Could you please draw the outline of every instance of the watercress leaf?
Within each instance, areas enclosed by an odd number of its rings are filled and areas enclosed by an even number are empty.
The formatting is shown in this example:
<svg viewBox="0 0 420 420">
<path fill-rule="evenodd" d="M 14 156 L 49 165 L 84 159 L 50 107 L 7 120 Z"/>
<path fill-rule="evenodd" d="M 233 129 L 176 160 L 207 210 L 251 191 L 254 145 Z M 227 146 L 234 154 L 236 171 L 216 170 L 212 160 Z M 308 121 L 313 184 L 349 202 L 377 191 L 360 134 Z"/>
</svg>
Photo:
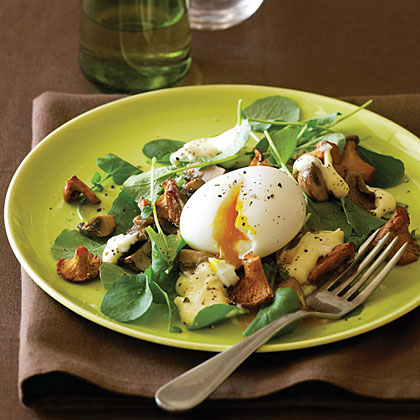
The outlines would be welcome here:
<svg viewBox="0 0 420 420">
<path fill-rule="evenodd" d="M 321 141 L 325 141 L 324 140 L 337 145 L 339 152 L 341 156 L 343 152 L 345 147 L 346 142 L 346 138 L 344 134 L 340 133 L 331 133 L 317 139 L 317 142 Z"/>
<path fill-rule="evenodd" d="M 92 177 L 91 180 L 91 182 L 96 189 L 100 192 L 102 192 L 104 188 L 100 182 L 102 178 L 100 173 L 99 172 L 95 172 Z"/>
<path fill-rule="evenodd" d="M 318 202 L 313 202 L 307 199 L 307 212 L 312 214 L 304 228 L 314 231 L 325 230 L 335 230 L 339 228 L 343 230 L 345 242 L 354 242 L 356 249 L 368 237 L 371 232 L 384 224 L 385 220 L 373 216 L 358 206 L 348 199 L 342 199 L 340 204 L 334 201 Z"/>
<path fill-rule="evenodd" d="M 285 164 L 289 160 L 296 147 L 297 143 L 297 138 L 298 130 L 295 128 L 288 127 L 290 128 L 286 128 L 279 130 L 273 130 L 269 133 L 272 140 L 279 153 L 282 160 Z"/>
<path fill-rule="evenodd" d="M 244 148 L 236 155 L 237 157 L 230 159 L 224 162 L 218 164 L 218 166 L 220 166 L 228 170 L 240 169 L 249 166 L 254 156 L 253 152 L 244 152 Z"/>
<path fill-rule="evenodd" d="M 172 296 L 175 290 L 175 286 L 180 274 L 179 264 L 175 264 L 169 267 L 164 271 L 156 271 L 157 263 L 152 264 L 152 269 L 155 277 L 153 277 L 160 287 Z"/>
<path fill-rule="evenodd" d="M 144 273 L 148 279 L 149 282 L 149 286 L 152 293 L 153 298 L 153 302 L 157 304 L 166 304 L 167 302 L 166 300 L 167 294 L 156 282 L 152 280 L 152 267 L 150 267 L 146 269 Z"/>
<path fill-rule="evenodd" d="M 193 160 L 196 160 L 206 162 L 210 162 L 224 159 L 232 157 L 238 153 L 247 143 L 250 137 L 251 129 L 250 123 L 247 119 L 243 119 L 240 124 L 218 136 L 219 142 L 224 144 L 226 146 L 222 152 L 214 156 L 210 157 L 197 158 Z"/>
<path fill-rule="evenodd" d="M 98 192 L 102 192 L 104 190 L 104 186 L 103 188 L 102 184 L 94 184 L 94 186 L 97 190 Z"/>
<path fill-rule="evenodd" d="M 194 318 L 193 323 L 187 328 L 190 330 L 194 330 L 210 326 L 223 321 L 243 314 L 248 312 L 246 309 L 231 305 L 223 304 L 215 304 L 204 308 L 200 310 Z"/>
<path fill-rule="evenodd" d="M 115 235 L 125 232 L 133 226 L 133 218 L 140 214 L 140 210 L 138 206 L 126 190 L 122 189 L 121 191 L 114 201 L 111 208 L 107 214 L 112 215 L 116 218 L 116 228 L 112 235 Z"/>
<path fill-rule="evenodd" d="M 152 251 L 151 255 L 152 259 L 152 263 L 148 270 L 150 280 L 154 281 L 163 289 L 167 292 L 172 292 L 174 289 L 176 281 L 179 276 L 179 266 L 175 261 L 179 251 L 185 245 L 185 241 L 180 236 L 174 235 L 167 235 L 156 233 L 150 226 L 147 230 L 152 241 Z"/>
<path fill-rule="evenodd" d="M 173 261 L 177 256 L 180 250 L 185 247 L 186 243 L 184 239 L 183 239 L 181 235 L 177 235 L 177 240 L 175 250 L 173 255 L 172 257 Z"/>
<path fill-rule="evenodd" d="M 153 212 L 153 207 L 151 206 L 145 206 L 141 211 L 141 215 L 142 219 L 147 219 Z"/>
<path fill-rule="evenodd" d="M 329 230 L 333 231 L 337 229 L 342 229 L 344 234 L 344 240 L 348 241 L 353 231 L 352 227 L 348 222 L 345 214 L 342 209 L 340 204 L 332 201 L 318 202 L 314 202 L 308 199 L 307 202 L 307 213 L 310 213 L 311 215 L 305 226 L 305 229 L 314 231 L 325 230 Z"/>
<path fill-rule="evenodd" d="M 274 289 L 278 270 L 271 265 L 267 263 L 263 263 L 262 266 L 264 271 L 265 277 L 266 275 L 267 280 L 272 288 Z"/>
<path fill-rule="evenodd" d="M 354 231 L 358 237 L 367 238 L 371 232 L 382 226 L 385 222 L 385 220 L 372 215 L 363 209 L 347 198 L 344 198 L 341 200 L 343 208 L 345 214 L 348 222 L 352 227 Z"/>
<path fill-rule="evenodd" d="M 404 177 L 405 171 L 404 163 L 400 160 L 389 155 L 385 155 L 377 153 L 358 145 L 357 150 L 358 155 L 366 162 L 370 164 L 376 168 L 373 181 L 373 186 L 381 188 L 388 188 L 393 187 L 401 183 Z"/>
<path fill-rule="evenodd" d="M 358 233 L 354 230 L 353 229 L 351 234 L 346 241 L 347 242 L 353 242 L 356 249 L 358 249 L 363 243 L 367 239 L 368 235 Z"/>
<path fill-rule="evenodd" d="M 108 153 L 105 158 L 97 158 L 97 166 L 109 175 L 112 176 L 113 181 L 118 185 L 122 185 L 129 177 L 133 175 L 140 174 L 141 170 L 128 162 L 111 153 Z"/>
<path fill-rule="evenodd" d="M 248 336 L 276 319 L 293 312 L 297 311 L 299 303 L 299 298 L 294 290 L 286 287 L 287 288 L 278 288 L 275 294 L 274 301 L 270 304 L 262 306 L 255 317 L 251 322 L 243 333 L 243 336 Z M 285 330 L 280 333 L 285 333 L 289 329 Z"/>
<path fill-rule="evenodd" d="M 216 136 L 198 139 L 189 141 L 183 148 L 179 149 L 176 153 L 171 155 L 171 161 L 180 164 L 184 164 L 188 162 L 219 162 L 225 160 L 229 160 L 236 157 L 237 153 L 246 145 L 250 137 L 251 131 L 251 127 L 247 118 L 239 118 L 237 123 L 234 127 L 227 130 Z M 218 151 L 221 151 L 217 154 L 212 154 Z M 207 150 L 209 154 L 205 154 Z"/>
<path fill-rule="evenodd" d="M 143 198 L 150 200 L 151 185 L 150 184 L 151 176 L 150 171 L 129 177 L 124 183 L 124 188 L 132 198 L 136 202 Z M 158 186 L 166 179 L 170 178 L 173 174 L 173 170 L 177 168 L 176 166 L 167 166 L 167 167 L 154 168 L 154 190 L 158 190 Z"/>
<path fill-rule="evenodd" d="M 151 158 L 155 157 L 158 164 L 159 163 L 170 163 L 169 158 L 170 154 L 176 151 L 186 143 L 177 140 L 163 139 L 156 139 L 158 140 L 153 140 L 145 144 L 142 151 L 147 157 Z"/>
<path fill-rule="evenodd" d="M 168 293 L 165 292 L 157 283 L 153 281 L 149 281 L 149 286 L 153 296 L 153 303 L 158 304 L 166 305 L 168 310 L 167 314 L 168 320 L 168 328 L 170 332 L 174 332 L 178 333 L 182 332 L 182 329 L 178 327 L 173 325 L 174 319 L 179 319 L 179 315 L 177 307 L 169 297 Z M 150 271 L 148 268 L 145 273 L 148 277 L 150 275 Z"/>
<path fill-rule="evenodd" d="M 180 249 L 184 247 L 186 243 L 180 235 L 170 234 L 172 235 L 164 235 L 166 234 L 156 232 L 152 227 L 148 226 L 146 230 L 149 236 L 152 241 L 156 246 L 162 258 L 167 264 L 168 266 L 172 265 Z"/>
<path fill-rule="evenodd" d="M 147 232 L 154 245 L 156 246 L 156 250 L 158 251 L 161 258 L 166 264 L 167 266 L 171 265 L 169 263 L 169 258 L 168 254 L 169 250 L 169 244 L 167 238 L 168 238 L 165 234 L 161 234 L 155 231 L 152 227 L 149 226 L 145 228 Z"/>
<path fill-rule="evenodd" d="M 323 126 L 331 124 L 335 122 L 338 116 L 342 114 L 339 112 L 333 112 L 333 113 L 321 115 L 310 119 L 305 121 L 308 125 L 308 127 L 313 128 L 317 126 Z"/>
<path fill-rule="evenodd" d="M 267 139 L 265 136 L 260 139 L 260 140 L 255 146 L 259 151 L 263 153 L 267 152 L 269 148 L 269 144 Z M 268 129 L 270 136 L 273 130 L 270 127 L 269 131 Z"/>
<path fill-rule="evenodd" d="M 85 247 L 93 254 L 101 257 L 106 245 L 106 241 L 101 239 L 95 240 L 87 237 L 75 229 L 64 229 L 58 236 L 51 248 L 51 253 L 55 259 L 62 258 L 66 259 L 68 258 L 72 258 L 76 249 L 81 246 Z"/>
<path fill-rule="evenodd" d="M 338 146 L 340 156 L 343 152 L 345 147 L 346 141 L 346 137 L 341 133 L 331 133 L 326 135 L 318 136 L 310 140 L 302 141 L 302 137 L 298 143 L 298 147 L 292 157 L 314 150 L 317 143 L 325 140 Z"/>
<path fill-rule="evenodd" d="M 323 129 L 318 127 L 310 128 L 309 129 L 306 125 L 306 130 L 302 133 L 300 135 L 298 141 L 298 145 L 297 143 L 298 148 L 308 148 L 308 150 L 312 150 L 314 147 L 317 141 L 316 139 L 322 135 Z"/>
<path fill-rule="evenodd" d="M 125 322 L 131 321 L 140 318 L 149 308 L 153 301 L 153 297 L 146 276 L 142 273 L 135 275 L 123 275 L 115 280 L 110 288 L 106 292 L 103 298 L 100 309 L 103 314 L 116 321 Z"/>
<path fill-rule="evenodd" d="M 167 272 L 169 266 L 163 258 L 160 253 L 155 243 L 152 243 L 152 250 L 151 255 L 152 259 L 152 263 L 150 267 L 150 279 L 166 288 L 167 289 L 166 285 L 164 285 L 165 281 L 167 278 L 170 271 Z"/>
<path fill-rule="evenodd" d="M 102 262 L 100 269 L 100 276 L 101 282 L 105 290 L 109 289 L 115 280 L 120 277 L 124 275 L 133 275 L 133 272 L 129 270 L 112 263 L 106 262 Z"/>
<path fill-rule="evenodd" d="M 257 100 L 253 103 L 243 110 L 243 114 L 248 118 L 279 121 L 294 122 L 299 121 L 300 115 L 300 108 L 294 101 L 289 98 L 281 96 L 271 96 L 263 98 Z M 257 122 L 252 122 L 251 124 L 254 131 L 262 132 L 270 127 L 270 124 L 259 123 Z"/>
<path fill-rule="evenodd" d="M 99 172 L 95 172 L 92 177 L 91 180 L 92 184 L 96 184 L 100 182 L 101 180 L 101 174 Z"/>
</svg>

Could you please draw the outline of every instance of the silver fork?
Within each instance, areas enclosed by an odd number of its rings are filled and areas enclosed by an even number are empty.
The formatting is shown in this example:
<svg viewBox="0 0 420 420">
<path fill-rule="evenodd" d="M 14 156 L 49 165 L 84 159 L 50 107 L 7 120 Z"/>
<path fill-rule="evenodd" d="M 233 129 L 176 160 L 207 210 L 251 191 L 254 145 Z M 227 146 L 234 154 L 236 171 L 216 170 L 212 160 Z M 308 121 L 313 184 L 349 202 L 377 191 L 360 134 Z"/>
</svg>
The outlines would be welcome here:
<svg viewBox="0 0 420 420">
<path fill-rule="evenodd" d="M 378 229 L 360 247 L 351 264 L 342 275 L 327 282 L 307 299 L 308 308 L 284 316 L 272 322 L 230 348 L 216 355 L 165 384 L 155 393 L 155 401 L 160 408 L 172 412 L 181 412 L 189 410 L 202 402 L 249 356 L 279 331 L 291 323 L 300 319 L 308 317 L 318 317 L 332 319 L 338 319 L 347 314 L 364 302 L 381 283 L 395 265 L 406 248 L 406 242 L 375 276 L 370 282 L 369 279 L 387 257 L 399 238 L 394 238 L 382 253 L 381 251 L 390 237 L 388 232 L 359 264 L 359 260 L 366 252 L 377 234 Z"/>
</svg>

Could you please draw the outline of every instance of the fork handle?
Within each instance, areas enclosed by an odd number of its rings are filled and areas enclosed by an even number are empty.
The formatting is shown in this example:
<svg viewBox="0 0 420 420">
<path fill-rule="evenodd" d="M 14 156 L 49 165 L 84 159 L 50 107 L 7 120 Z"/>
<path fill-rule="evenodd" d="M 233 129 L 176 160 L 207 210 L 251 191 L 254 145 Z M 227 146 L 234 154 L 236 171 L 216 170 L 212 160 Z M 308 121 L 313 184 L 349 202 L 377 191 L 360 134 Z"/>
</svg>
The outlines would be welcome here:
<svg viewBox="0 0 420 420">
<path fill-rule="evenodd" d="M 188 410 L 196 406 L 206 399 L 241 363 L 267 341 L 276 333 L 293 322 L 306 317 L 314 315 L 313 313 L 305 310 L 298 310 L 298 311 L 284 316 L 260 329 L 247 338 L 226 350 L 212 357 L 162 386 L 155 394 L 155 400 L 158 406 L 163 409 L 172 412 L 180 412 Z"/>
</svg>

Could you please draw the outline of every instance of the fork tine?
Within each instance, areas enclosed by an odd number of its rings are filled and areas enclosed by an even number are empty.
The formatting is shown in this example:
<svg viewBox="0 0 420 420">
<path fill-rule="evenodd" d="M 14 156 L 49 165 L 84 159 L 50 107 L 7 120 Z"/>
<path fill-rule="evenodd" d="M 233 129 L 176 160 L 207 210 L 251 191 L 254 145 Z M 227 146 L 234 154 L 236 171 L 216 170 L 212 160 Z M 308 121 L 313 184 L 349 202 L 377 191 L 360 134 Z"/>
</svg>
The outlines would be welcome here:
<svg viewBox="0 0 420 420">
<path fill-rule="evenodd" d="M 380 239 L 376 245 L 359 265 L 360 271 L 364 270 L 386 244 L 389 238 L 390 234 L 390 232 L 388 232 L 384 237 Z"/>
<path fill-rule="evenodd" d="M 354 260 L 358 260 L 364 253 L 372 242 L 376 236 L 380 229 L 379 228 L 373 232 L 364 243 L 360 246 L 358 251 L 355 257 L 354 256 Z"/>
<path fill-rule="evenodd" d="M 367 266 L 375 257 L 385 245 L 390 235 L 389 231 L 376 245 L 369 253 L 361 263 L 358 267 L 356 271 L 345 281 L 338 286 L 335 290 L 336 293 L 339 294 L 343 292 L 354 280 Z M 367 246 L 365 249 L 366 250 Z"/>
<path fill-rule="evenodd" d="M 317 292 L 326 290 L 331 288 L 335 284 L 339 282 L 343 276 L 347 274 L 355 265 L 357 262 L 363 255 L 372 242 L 376 236 L 380 229 L 378 229 L 372 233 L 364 243 L 360 246 L 358 251 L 354 257 L 351 263 L 337 278 L 333 278 L 325 282 L 322 286 L 317 289 Z"/>
<path fill-rule="evenodd" d="M 404 252 L 408 245 L 407 241 L 396 253 L 391 259 L 383 268 L 380 272 L 358 296 L 350 302 L 356 304 L 354 305 L 359 305 L 364 302 L 381 283 L 385 279 L 388 274 L 397 263 Z"/>
<path fill-rule="evenodd" d="M 374 262 L 366 271 L 361 277 L 358 281 L 357 281 L 347 290 L 342 294 L 338 294 L 342 297 L 346 297 L 350 298 L 370 277 L 372 274 L 387 257 L 398 241 L 398 237 L 395 237 L 387 247 Z"/>
</svg>

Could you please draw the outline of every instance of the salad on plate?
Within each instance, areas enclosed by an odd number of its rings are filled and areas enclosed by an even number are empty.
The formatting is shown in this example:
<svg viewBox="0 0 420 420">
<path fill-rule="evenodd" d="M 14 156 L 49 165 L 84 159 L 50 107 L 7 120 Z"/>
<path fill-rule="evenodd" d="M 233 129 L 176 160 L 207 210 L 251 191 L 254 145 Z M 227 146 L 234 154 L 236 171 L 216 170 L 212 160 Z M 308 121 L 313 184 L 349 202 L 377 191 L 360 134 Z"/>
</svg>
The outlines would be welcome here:
<svg viewBox="0 0 420 420">
<path fill-rule="evenodd" d="M 397 235 L 399 240 L 391 255 L 407 240 L 409 246 L 399 261 L 401 265 L 416 262 L 420 253 L 420 248 L 409 228 L 410 220 L 407 205 L 398 202 L 387 189 L 404 181 L 404 164 L 399 159 L 368 150 L 357 134 L 345 135 L 339 132 L 339 123 L 368 106 L 369 102 L 344 116 L 337 112 L 301 121 L 299 105 L 285 96 L 269 96 L 257 100 L 246 107 L 239 100 L 236 126 L 213 137 L 191 140 L 153 139 L 144 145 L 143 152 L 151 161 L 147 171 L 110 153 L 96 162 L 99 170 L 93 174 L 89 185 L 75 175 L 70 177 L 64 187 L 63 199 L 76 207 L 81 222 L 73 229 L 64 229 L 52 245 L 52 254 L 57 260 L 57 273 L 68 281 L 81 283 L 100 277 L 104 292 L 100 310 L 107 317 L 120 322 L 130 322 L 141 318 L 155 305 L 165 305 L 169 329 L 172 333 L 211 327 L 237 317 L 246 319 L 243 335 L 248 335 L 275 319 L 306 305 L 305 299 L 328 277 L 343 271 L 359 247 L 373 230 L 380 229 L 375 242 L 389 232 L 391 241 Z M 118 193 L 110 209 L 101 207 L 101 194 Z M 98 209 L 96 217 L 85 220 L 84 211 L 86 207 Z"/>
</svg>

